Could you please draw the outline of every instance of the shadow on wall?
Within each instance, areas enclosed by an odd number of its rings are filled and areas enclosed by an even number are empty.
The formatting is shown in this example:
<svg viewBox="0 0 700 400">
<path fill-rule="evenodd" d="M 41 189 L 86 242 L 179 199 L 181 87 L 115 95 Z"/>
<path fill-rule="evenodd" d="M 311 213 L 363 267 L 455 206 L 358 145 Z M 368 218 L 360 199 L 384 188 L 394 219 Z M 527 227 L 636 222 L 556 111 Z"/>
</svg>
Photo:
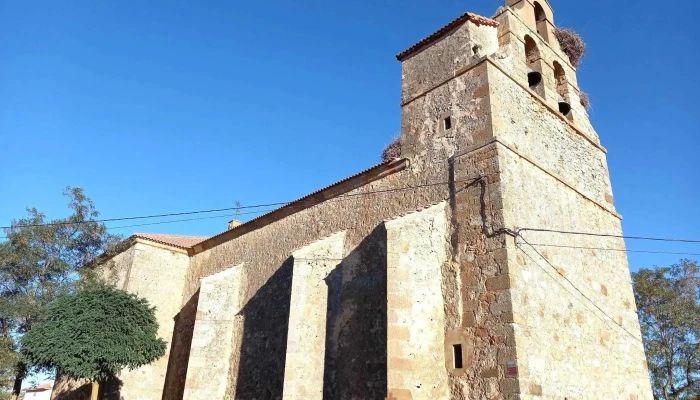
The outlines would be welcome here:
<svg viewBox="0 0 700 400">
<path fill-rule="evenodd" d="M 174 318 L 174 328 L 172 338 L 167 370 L 164 385 L 162 400 L 180 400 L 183 398 L 193 332 L 196 316 L 199 294 L 199 289 L 188 301 Z"/>
<path fill-rule="evenodd" d="M 125 400 L 121 395 L 121 389 L 124 383 L 120 379 L 116 378 L 109 381 L 101 388 L 102 392 L 100 398 L 104 400 Z"/>
<path fill-rule="evenodd" d="M 344 258 L 325 280 L 328 287 L 328 307 L 327 305 L 323 400 L 350 399 L 384 399 L 387 395 L 387 234 L 385 226 L 381 224 L 361 242 L 359 246 Z"/>
<path fill-rule="evenodd" d="M 236 399 L 257 399 L 262 400 L 281 399 L 283 390 L 292 279 L 293 259 L 289 257 L 275 273 L 256 293 L 240 311 L 244 321 L 243 334 L 241 344 L 240 360 L 236 384 Z"/>
<path fill-rule="evenodd" d="M 91 400 L 92 383 L 79 383 L 59 375 L 56 379 L 57 384 L 54 388 L 51 399 L 54 400 Z M 121 390 L 123 383 L 120 379 L 115 378 L 102 385 L 98 398 L 102 400 L 123 400 L 121 394 Z"/>
<path fill-rule="evenodd" d="M 370 399 L 385 399 L 387 394 L 387 233 L 383 223 L 373 230 L 325 279 L 328 289 L 328 304 L 326 312 L 326 326 L 323 398 L 327 400 L 363 398 Z M 265 400 L 282 399 L 283 391 L 294 259 L 289 257 L 245 305 L 239 314 L 243 319 L 243 324 L 237 376 L 236 382 L 229 382 L 235 386 L 236 399 L 254 399 Z M 196 299 L 193 303 L 196 310 Z"/>
</svg>

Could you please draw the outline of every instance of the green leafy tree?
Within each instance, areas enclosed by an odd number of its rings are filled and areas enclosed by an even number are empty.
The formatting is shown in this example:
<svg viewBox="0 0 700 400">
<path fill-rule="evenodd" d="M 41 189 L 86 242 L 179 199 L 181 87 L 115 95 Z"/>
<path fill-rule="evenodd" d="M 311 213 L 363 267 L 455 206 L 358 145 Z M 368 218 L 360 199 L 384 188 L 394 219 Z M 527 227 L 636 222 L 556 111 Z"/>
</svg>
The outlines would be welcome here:
<svg viewBox="0 0 700 400">
<path fill-rule="evenodd" d="M 48 369 L 60 369 L 61 375 L 76 379 L 87 379 L 93 383 L 92 398 L 97 398 L 101 384 L 117 376 L 123 368 L 133 369 L 150 363 L 164 355 L 166 346 L 165 341 L 157 337 L 158 326 L 154 311 L 146 300 L 107 285 L 95 285 L 71 295 L 64 295 L 55 301 L 22 339 L 22 350 L 29 364 Z"/>
<path fill-rule="evenodd" d="M 69 200 L 70 216 L 61 219 L 49 220 L 35 208 L 27 208 L 28 216 L 12 222 L 10 227 L 4 230 L 8 239 L 0 244 L 0 341 L 4 344 L 3 350 L 10 349 L 14 351 L 0 351 L 0 365 L 4 366 L 14 363 L 13 395 L 16 399 L 27 370 L 19 357 L 15 353 L 19 350 L 18 341 L 21 336 L 30 331 L 38 315 L 61 294 L 73 292 L 80 285 L 94 280 L 94 275 L 87 266 L 91 260 L 109 249 L 119 241 L 119 237 L 110 235 L 104 225 L 96 221 L 99 215 L 93 203 L 80 188 L 68 187 L 64 193 Z"/>
<path fill-rule="evenodd" d="M 670 267 L 657 267 L 653 269 L 643 269 L 633 275 L 635 295 L 650 375 L 656 399 L 672 400 L 700 399 L 700 267 L 697 262 L 685 259 Z"/>
<path fill-rule="evenodd" d="M 14 381 L 17 374 L 17 368 L 20 360 L 19 353 L 17 353 L 15 343 L 9 337 L 5 338 L 0 337 L 0 400 L 8 400 L 12 395 L 12 390 L 14 385 Z"/>
</svg>

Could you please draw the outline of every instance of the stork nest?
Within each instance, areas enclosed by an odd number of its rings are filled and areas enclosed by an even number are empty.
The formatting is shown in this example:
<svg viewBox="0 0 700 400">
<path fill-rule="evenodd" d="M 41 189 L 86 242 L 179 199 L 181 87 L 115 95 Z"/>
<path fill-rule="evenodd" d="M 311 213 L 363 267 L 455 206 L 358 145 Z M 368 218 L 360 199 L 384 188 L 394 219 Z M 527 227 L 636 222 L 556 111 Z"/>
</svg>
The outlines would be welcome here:
<svg viewBox="0 0 700 400">
<path fill-rule="evenodd" d="M 401 156 L 401 142 L 400 137 L 396 137 L 390 144 L 386 146 L 382 153 L 382 159 L 384 162 L 398 158 Z"/>
<path fill-rule="evenodd" d="M 570 61 L 574 67 L 578 67 L 582 59 L 586 53 L 586 45 L 581 36 L 576 32 L 570 29 L 564 28 L 555 28 L 555 35 L 560 45 L 561 50 L 569 57 Z"/>
<path fill-rule="evenodd" d="M 586 109 L 590 109 L 591 104 L 590 103 L 590 98 L 588 94 L 586 92 L 580 91 L 579 93 L 580 101 L 581 105 Z"/>
</svg>

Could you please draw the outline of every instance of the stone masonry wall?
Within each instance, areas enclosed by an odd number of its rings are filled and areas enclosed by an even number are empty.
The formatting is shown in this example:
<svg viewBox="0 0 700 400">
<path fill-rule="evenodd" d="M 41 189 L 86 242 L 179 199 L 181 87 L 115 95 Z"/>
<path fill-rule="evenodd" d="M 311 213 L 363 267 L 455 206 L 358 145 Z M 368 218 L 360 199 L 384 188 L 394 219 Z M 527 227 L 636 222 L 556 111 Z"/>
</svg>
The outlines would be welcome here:
<svg viewBox="0 0 700 400">
<path fill-rule="evenodd" d="M 450 352 L 449 345 L 460 344 L 465 351 L 463 369 L 448 368 L 451 392 L 451 399 L 500 399 L 517 390 L 518 384 L 506 376 L 506 357 L 515 351 L 513 319 L 509 292 L 500 290 L 511 286 L 506 259 L 506 236 L 503 230 L 501 179 L 497 147 L 491 138 L 484 143 L 476 145 L 469 152 L 457 156 L 453 159 L 455 182 L 453 204 L 451 241 L 453 250 L 451 264 L 456 275 L 448 290 L 458 294 L 447 307 L 446 352 Z"/>
<path fill-rule="evenodd" d="M 298 324 L 294 307 L 302 305 L 292 301 L 294 280 L 302 271 L 294 271 L 295 258 L 291 255 L 302 248 L 336 232 L 346 231 L 341 260 L 336 262 L 326 277 L 327 291 L 324 307 L 321 293 L 308 292 L 321 303 L 309 305 L 308 310 L 321 311 L 326 322 L 322 352 L 323 392 L 329 399 L 386 398 L 386 234 L 382 221 L 448 198 L 448 184 L 394 193 L 356 195 L 362 193 L 381 191 L 415 185 L 419 176 L 412 176 L 411 171 L 404 171 L 367 185 L 350 193 L 356 196 L 329 201 L 300 212 L 192 257 L 185 298 L 199 290 L 199 279 L 227 269 L 229 265 L 245 264 L 240 284 L 243 325 L 239 334 L 243 337 L 240 351 L 232 353 L 229 385 L 236 398 L 258 398 L 281 399 L 285 388 L 285 374 L 292 380 L 295 358 L 290 356 L 290 370 L 286 370 L 287 351 L 295 351 L 287 345 L 294 342 L 294 337 L 287 337 L 291 324 Z M 295 390 L 293 379 L 288 390 Z M 319 390 L 315 379 L 312 390 Z"/>
<path fill-rule="evenodd" d="M 119 377 L 123 381 L 122 396 L 126 399 L 161 399 L 168 366 L 171 339 L 173 335 L 174 318 L 180 309 L 179 305 L 182 301 L 182 289 L 189 260 L 188 255 L 144 244 L 136 243 L 133 261 L 124 289 L 129 292 L 148 300 L 151 305 L 156 306 L 156 318 L 159 325 L 158 336 L 169 342 L 165 356 L 148 365 L 132 371 L 127 370 L 121 373 Z"/>
<path fill-rule="evenodd" d="M 518 227 L 621 233 L 620 218 L 615 212 L 605 153 L 583 109 L 575 103 L 572 117 L 558 115 L 553 70 L 555 61 L 563 65 L 570 85 L 569 101 L 577 100 L 575 69 L 562 58 L 557 46 L 548 46 L 508 8 L 498 15 L 499 29 L 466 23 L 403 62 L 402 107 L 402 156 L 410 161 L 409 167 L 191 256 L 187 256 L 138 244 L 114 259 L 116 266 L 111 275 L 116 284 L 159 305 L 158 317 L 163 337 L 179 344 L 162 361 L 122 375 L 124 399 L 158 398 L 165 380 L 163 399 L 189 398 L 294 399 L 459 399 L 602 398 L 638 400 L 651 397 L 625 252 L 595 249 L 622 249 L 624 242 L 528 231 L 512 232 Z M 523 36 L 530 35 L 539 45 L 546 90 L 535 92 L 528 88 Z"/>
<path fill-rule="evenodd" d="M 388 385 L 390 398 L 441 399 L 449 399 L 449 390 L 446 369 L 442 366 L 447 363 L 444 349 L 445 337 L 445 316 L 441 274 L 449 251 L 446 211 L 446 201 L 435 206 L 386 222 L 388 266 L 387 275 L 388 295 L 387 299 L 388 321 Z M 449 363 L 454 362 L 450 352 Z"/>
<path fill-rule="evenodd" d="M 412 144 L 406 155 L 411 159 L 410 168 L 366 185 L 349 193 L 297 213 L 193 256 L 182 299 L 189 299 L 199 288 L 199 279 L 243 263 L 245 272 L 240 284 L 244 323 L 242 349 L 232 355 L 229 383 L 237 396 L 281 398 L 283 391 L 293 277 L 294 252 L 314 242 L 337 232 L 346 232 L 343 261 L 329 274 L 324 391 L 327 398 L 384 398 L 387 390 L 386 281 L 386 231 L 382 222 L 450 198 L 454 190 L 449 159 L 457 151 L 467 151 L 477 137 L 488 136 L 490 122 L 486 68 L 483 63 L 465 72 L 445 86 L 432 91 L 403 107 L 402 139 Z M 440 117 L 450 111 L 456 120 L 450 132 L 439 131 Z M 443 292 L 446 304 L 458 304 L 458 287 L 450 286 Z M 448 267 L 452 283 L 458 274 L 451 263 Z M 471 203 L 478 204 L 479 193 L 475 190 Z M 445 369 L 442 363 L 435 372 Z"/>
<path fill-rule="evenodd" d="M 454 77 L 454 72 L 471 64 L 482 56 L 494 53 L 498 47 L 496 32 L 496 28 L 491 26 L 479 26 L 470 21 L 467 21 L 448 35 L 430 46 L 411 56 L 402 63 L 402 103 L 407 103 L 425 92 L 437 86 L 447 79 Z"/>
<path fill-rule="evenodd" d="M 526 91 L 507 75 L 490 64 L 489 75 L 494 132 L 499 141 L 536 163 L 542 168 L 555 175 L 577 190 L 609 211 L 614 212 L 613 199 L 605 152 L 602 148 L 593 144 L 539 101 L 530 92 Z"/>
<path fill-rule="evenodd" d="M 239 279 L 241 325 L 233 335 L 240 338 L 240 346 L 221 335 L 214 337 L 211 346 L 232 346 L 226 396 L 237 398 L 319 397 L 332 399 L 381 398 L 519 399 L 524 398 L 648 398 L 649 388 L 625 253 L 554 247 L 540 250 L 512 237 L 516 226 L 552 227 L 560 229 L 620 232 L 619 216 L 615 213 L 604 151 L 584 112 L 566 118 L 558 114 L 550 68 L 562 59 L 556 48 L 540 44 L 542 69 L 549 92 L 539 93 L 527 88 L 521 21 L 507 9 L 498 17 L 502 25 L 487 41 L 499 38 L 500 49 L 490 56 L 478 57 L 463 51 L 472 38 L 468 23 L 403 63 L 402 156 L 411 160 L 408 168 L 192 256 L 182 299 L 195 298 L 201 279 L 243 263 L 244 272 Z M 441 259 L 437 242 L 442 228 L 436 211 L 399 216 L 445 201 L 446 253 Z M 312 278 L 300 253 L 317 246 L 330 255 Z M 546 239 L 557 245 L 624 246 L 620 243 L 558 237 Z M 314 345 L 303 347 L 313 361 L 323 357 L 323 367 L 299 357 L 299 332 L 307 332 Z M 575 70 L 566 65 L 571 85 L 575 85 Z M 342 252 L 339 240 L 323 241 L 342 231 Z M 546 240 L 527 231 L 521 234 L 535 241 Z M 613 379 L 604 379 L 601 371 L 615 371 Z M 445 117 L 451 118 L 452 127 L 446 130 Z M 456 362 L 457 348 L 463 365 Z"/>
<path fill-rule="evenodd" d="M 466 66 L 463 72 L 449 81 L 417 97 L 402 107 L 402 155 L 411 158 L 412 171 L 425 174 L 424 180 L 437 179 L 447 182 L 447 165 L 450 157 L 467 152 L 475 143 L 483 143 L 491 134 L 491 121 L 487 70 L 482 58 Z M 431 75 L 430 64 L 414 66 L 413 79 L 421 80 L 426 79 Z M 451 118 L 452 127 L 448 130 L 444 130 L 444 120 L 447 116 Z"/>
<path fill-rule="evenodd" d="M 332 304 L 328 303 L 330 285 L 326 282 L 327 278 L 343 259 L 345 233 L 341 232 L 330 236 L 294 252 L 294 263 L 286 358 L 284 380 L 284 398 L 293 400 L 316 399 L 320 400 L 324 398 L 324 386 L 325 366 L 327 327 L 327 311 Z"/>
<path fill-rule="evenodd" d="M 239 291 L 240 276 L 243 266 L 240 265 L 202 279 L 200 291 L 196 318 L 191 346 L 187 376 L 189 384 L 185 386 L 183 399 L 223 399 L 227 391 L 231 354 L 238 349 L 234 344 L 241 341 L 234 338 L 235 334 L 240 332 L 239 326 L 241 325 Z"/>
<path fill-rule="evenodd" d="M 625 252 L 596 250 L 601 248 L 624 249 L 623 240 L 522 231 L 523 238 L 507 242 L 507 257 L 510 285 L 501 291 L 510 293 L 515 331 L 515 353 L 509 353 L 507 361 L 517 362 L 518 398 L 585 399 L 595 398 L 618 399 L 650 399 L 651 393 Z M 498 68 L 489 69 L 489 81 L 493 83 L 491 101 L 501 174 L 504 222 L 506 227 L 545 228 L 559 230 L 621 234 L 620 217 L 615 213 L 604 151 L 536 101 L 534 95 L 516 84 Z"/>
<path fill-rule="evenodd" d="M 152 363 L 134 370 L 125 370 L 119 375 L 118 380 L 107 385 L 105 398 L 149 400 L 162 400 L 164 385 L 168 371 L 169 357 L 174 327 L 174 319 L 179 310 L 182 301 L 181 292 L 189 260 L 188 255 L 141 243 L 136 243 L 129 248 L 113 257 L 101 266 L 99 271 L 107 283 L 148 300 L 149 304 L 156 307 L 155 314 L 159 326 L 158 335 L 168 343 L 165 355 Z M 84 389 L 77 383 L 60 383 L 51 398 L 68 399 L 74 400 L 82 398 Z M 56 381 L 62 381 L 66 379 L 60 378 Z"/>
<path fill-rule="evenodd" d="M 134 244 L 124 251 L 114 256 L 98 269 L 98 272 L 104 281 L 122 290 L 126 290 L 127 288 L 131 272 L 133 269 L 134 258 L 136 253 L 136 245 Z"/>
<path fill-rule="evenodd" d="M 581 104 L 577 76 L 577 70 L 571 65 L 567 56 L 561 52 L 555 38 L 549 41 L 554 43 L 548 43 L 525 23 L 516 13 L 509 9 L 505 9 L 495 19 L 499 22 L 498 33 L 499 51 L 493 55 L 499 66 L 523 86 L 528 87 L 527 75 L 529 68 L 526 63 L 525 46 L 525 36 L 532 38 L 537 45 L 541 58 L 534 66 L 542 73 L 543 81 L 537 92 L 554 110 L 558 110 L 558 99 L 560 94 L 557 90 L 557 84 L 554 73 L 554 62 L 558 63 L 564 71 L 567 83 L 562 89 L 564 90 L 563 96 L 573 108 L 567 119 L 571 121 L 593 142 L 599 143 L 598 135 L 592 127 L 585 107 Z"/>
<path fill-rule="evenodd" d="M 555 233 L 540 233 L 523 231 L 522 236 L 508 247 L 510 279 L 514 282 L 511 293 L 514 316 L 521 398 L 582 399 L 598 398 L 615 399 L 652 399 L 644 351 L 642 346 L 628 266 L 625 253 L 617 251 L 592 250 L 601 248 L 624 249 L 624 241 L 618 240 L 569 236 Z M 548 228 L 562 230 L 621 234 L 619 219 L 581 196 L 514 153 L 505 150 L 501 158 L 504 179 L 509 183 L 504 189 L 506 223 L 511 226 Z M 523 194 L 536 189 L 543 195 L 535 198 Z"/>
<path fill-rule="evenodd" d="M 301 398 L 318 395 L 319 364 L 302 374 L 311 381 L 299 385 L 298 364 L 323 356 L 323 389 L 324 399 L 385 398 L 390 388 L 395 399 L 420 398 L 481 399 L 501 392 L 502 376 L 497 375 L 499 348 L 512 345 L 511 313 L 491 317 L 490 308 L 504 310 L 508 300 L 488 292 L 500 283 L 498 261 L 503 255 L 504 237 L 491 229 L 484 234 L 484 216 L 492 224 L 499 224 L 498 212 L 490 203 L 499 201 L 495 152 L 479 147 L 465 152 L 449 169 L 454 169 L 455 182 L 399 192 L 383 198 L 370 195 L 326 202 L 195 256 L 192 264 L 211 262 L 211 253 L 231 257 L 222 246 L 244 246 L 246 276 L 241 279 L 243 344 L 232 356 L 229 384 L 235 398 L 267 397 L 274 399 L 302 390 Z M 342 258 L 334 243 L 332 252 L 321 240 L 301 250 L 293 250 L 261 287 L 244 289 L 261 270 L 251 269 L 250 264 L 264 265 L 279 249 L 306 232 L 307 226 L 346 227 Z M 314 304 L 306 306 L 294 297 L 295 280 L 307 282 L 302 269 L 290 271 L 291 266 L 311 257 L 302 255 L 308 248 L 316 248 L 331 255 L 323 266 L 325 286 L 307 286 L 305 300 Z M 295 357 L 293 345 L 298 332 L 315 332 L 316 341 L 326 334 L 321 348 L 316 344 L 305 360 Z M 404 171 L 362 188 L 352 194 L 405 187 L 403 181 L 411 182 L 411 171 Z M 370 217 L 379 211 L 391 215 L 388 219 L 429 206 L 431 200 L 444 204 L 385 223 Z M 457 344 L 462 346 L 465 366 L 455 370 L 452 349 Z M 397 250 L 406 257 L 401 272 L 391 272 Z M 302 321 L 312 326 L 299 326 L 297 311 L 308 317 Z M 401 285 L 412 290 L 398 295 L 397 290 Z M 258 249 L 268 255 L 267 259 L 254 256 Z M 482 173 L 485 180 L 483 185 L 474 182 Z M 407 387 L 412 375 L 417 387 Z M 485 191 L 489 197 L 487 207 L 483 205 Z M 318 327 L 321 320 L 326 322 L 325 331 Z M 407 244 L 396 250 L 397 241 Z M 246 301 L 247 289 L 254 295 Z M 283 338 L 287 347 L 278 348 Z M 276 358 L 283 350 L 287 357 Z M 271 318 L 264 318 L 265 313 L 274 313 Z M 264 235 L 256 240 L 249 236 Z M 477 317 L 483 325 L 476 326 Z"/>
</svg>

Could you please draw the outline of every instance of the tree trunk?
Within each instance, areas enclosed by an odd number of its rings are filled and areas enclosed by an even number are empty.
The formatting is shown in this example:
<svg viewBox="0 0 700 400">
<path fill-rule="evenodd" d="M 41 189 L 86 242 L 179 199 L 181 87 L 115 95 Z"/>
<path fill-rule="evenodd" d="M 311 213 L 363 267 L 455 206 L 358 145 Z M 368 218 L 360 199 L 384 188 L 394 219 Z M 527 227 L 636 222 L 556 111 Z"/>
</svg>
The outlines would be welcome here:
<svg viewBox="0 0 700 400">
<path fill-rule="evenodd" d="M 94 382 L 92 382 L 91 400 L 99 400 L 100 384 L 99 380 Z"/>
<path fill-rule="evenodd" d="M 14 382 L 13 389 L 12 393 L 10 397 L 10 400 L 16 400 L 18 397 L 21 391 L 21 387 L 23 380 L 23 379 L 21 375 L 17 375 Z"/>
</svg>

